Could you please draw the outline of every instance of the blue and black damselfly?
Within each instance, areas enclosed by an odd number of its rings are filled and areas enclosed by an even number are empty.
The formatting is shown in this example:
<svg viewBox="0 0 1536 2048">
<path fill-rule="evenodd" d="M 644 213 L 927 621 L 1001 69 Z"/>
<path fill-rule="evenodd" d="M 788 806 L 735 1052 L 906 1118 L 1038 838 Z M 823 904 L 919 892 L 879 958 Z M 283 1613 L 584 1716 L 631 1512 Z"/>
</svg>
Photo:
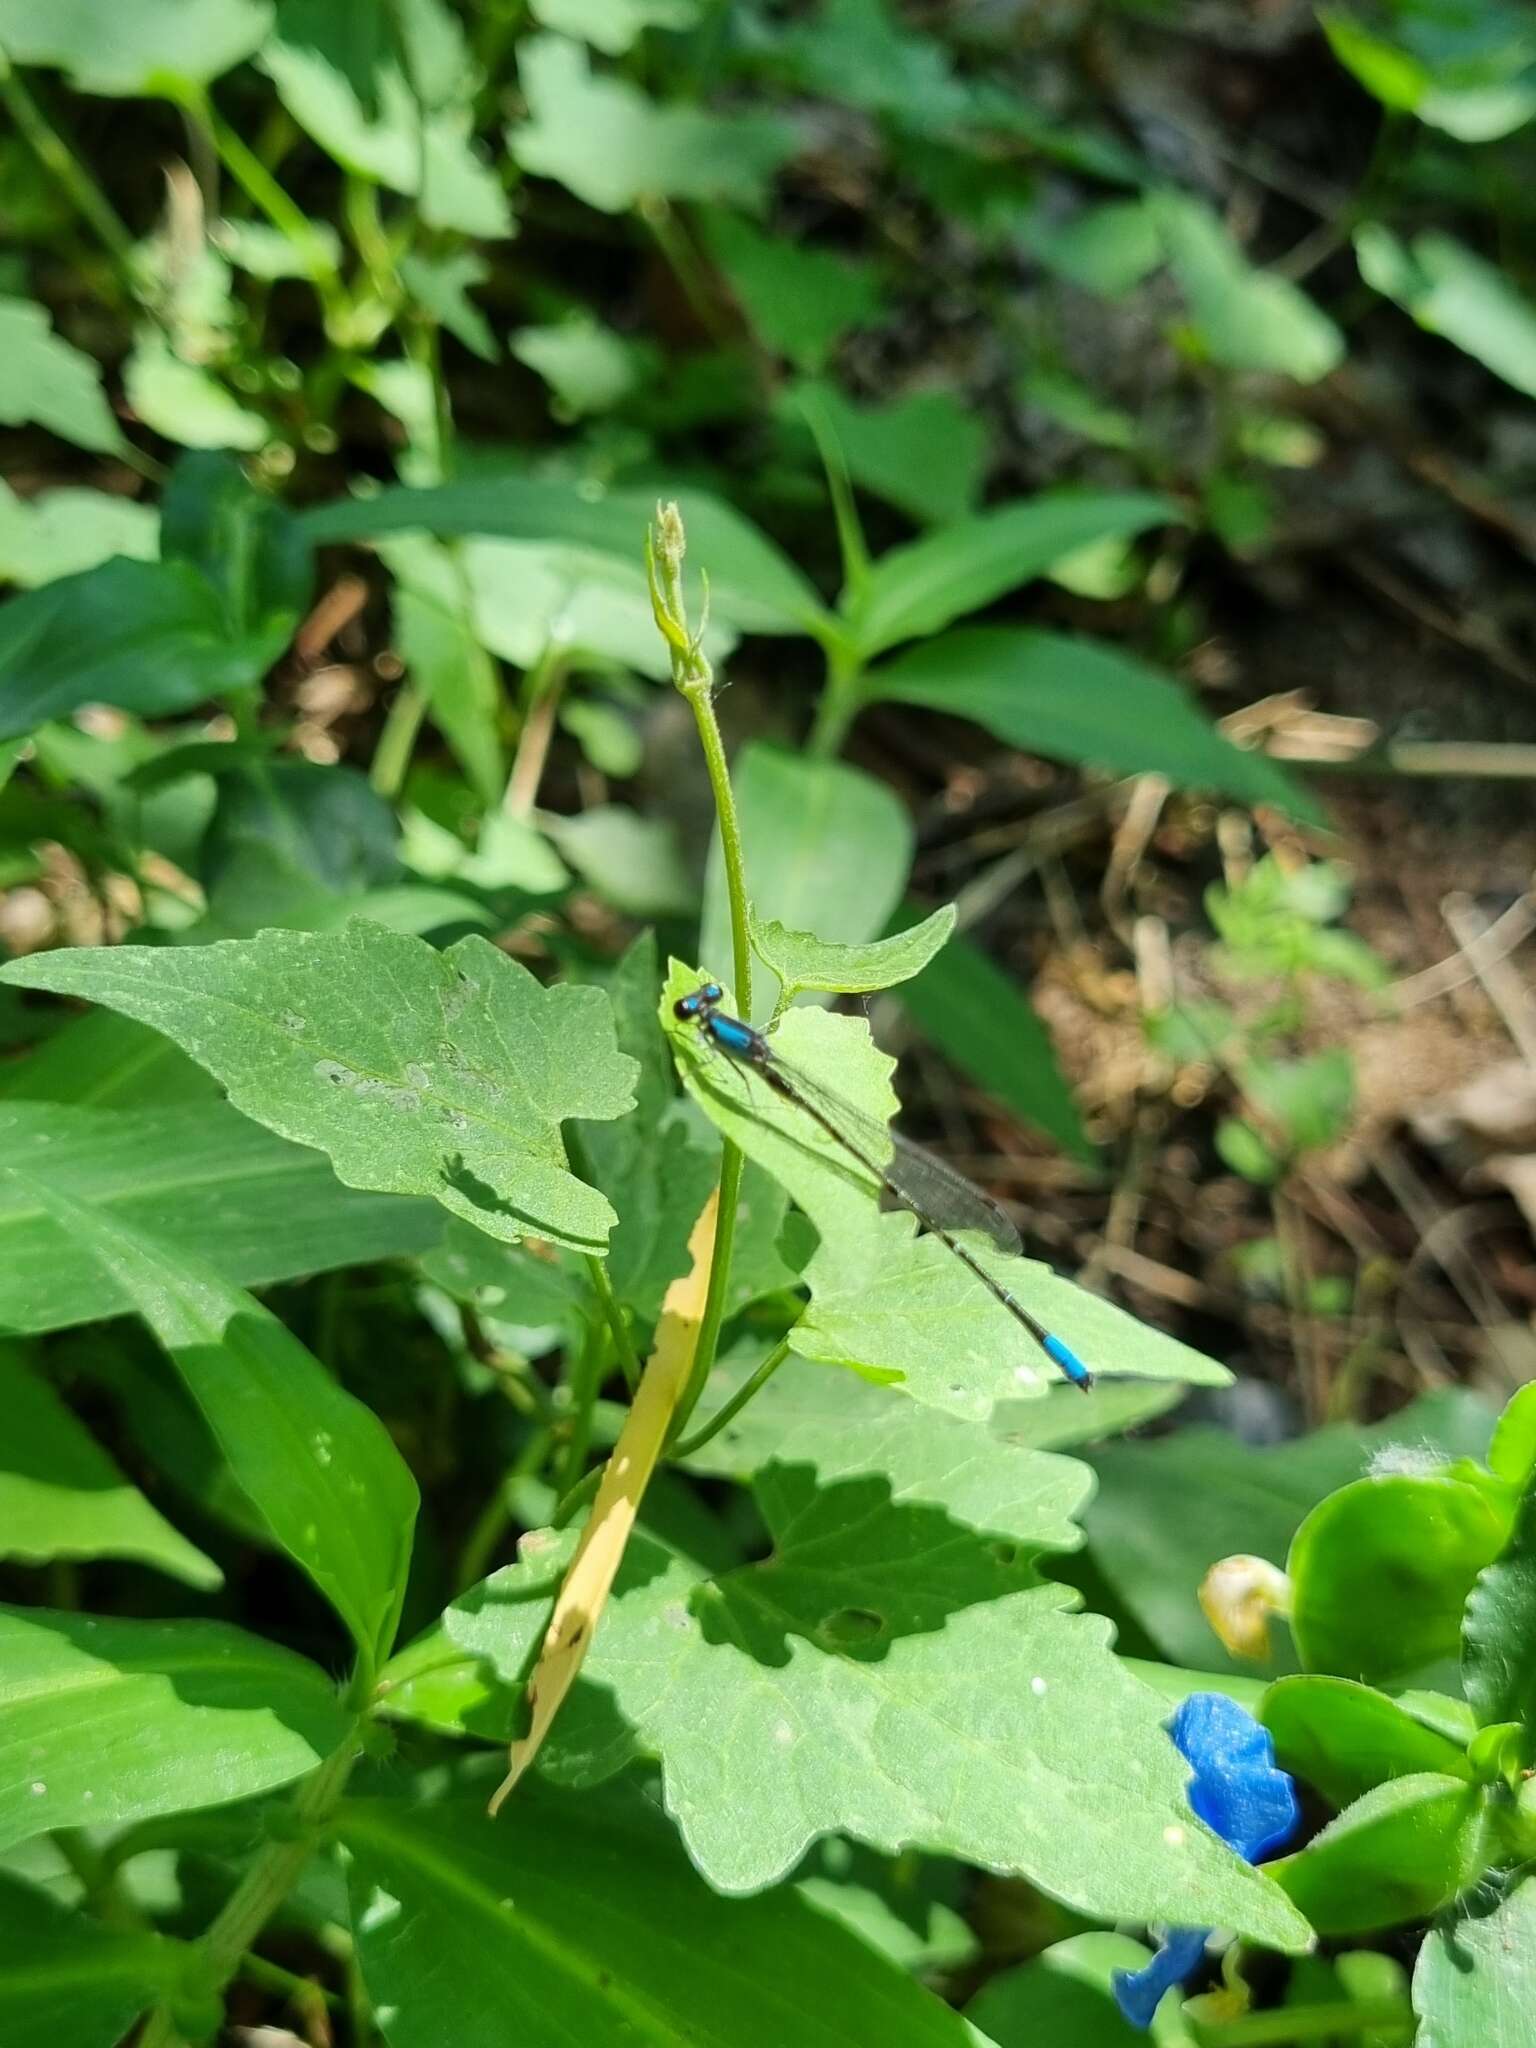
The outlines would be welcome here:
<svg viewBox="0 0 1536 2048">
<path fill-rule="evenodd" d="M 771 1089 L 810 1118 L 930 1234 L 940 1241 L 1024 1328 L 1072 1383 L 1086 1390 L 1092 1385 L 1092 1375 L 1069 1347 L 1035 1318 L 953 1233 L 957 1230 L 981 1231 L 1004 1253 L 1021 1254 L 1020 1238 L 1004 1211 L 978 1188 L 931 1155 L 914 1146 L 781 1057 L 766 1034 L 721 1010 L 725 992 L 719 983 L 708 981 L 673 1004 L 677 1020 L 694 1024 L 711 1047 L 758 1074 Z"/>
</svg>

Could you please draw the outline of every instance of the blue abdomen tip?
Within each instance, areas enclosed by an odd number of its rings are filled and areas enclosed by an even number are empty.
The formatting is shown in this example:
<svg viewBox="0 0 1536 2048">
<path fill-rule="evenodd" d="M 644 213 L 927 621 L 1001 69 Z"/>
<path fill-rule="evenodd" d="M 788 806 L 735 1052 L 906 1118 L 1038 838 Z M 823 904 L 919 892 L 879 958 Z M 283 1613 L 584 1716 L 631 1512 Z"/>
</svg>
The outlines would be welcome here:
<svg viewBox="0 0 1536 2048">
<path fill-rule="evenodd" d="M 1044 1340 L 1044 1347 L 1048 1355 L 1076 1385 L 1087 1386 L 1091 1384 L 1092 1376 L 1088 1369 L 1064 1341 L 1052 1333 L 1047 1333 Z"/>
</svg>

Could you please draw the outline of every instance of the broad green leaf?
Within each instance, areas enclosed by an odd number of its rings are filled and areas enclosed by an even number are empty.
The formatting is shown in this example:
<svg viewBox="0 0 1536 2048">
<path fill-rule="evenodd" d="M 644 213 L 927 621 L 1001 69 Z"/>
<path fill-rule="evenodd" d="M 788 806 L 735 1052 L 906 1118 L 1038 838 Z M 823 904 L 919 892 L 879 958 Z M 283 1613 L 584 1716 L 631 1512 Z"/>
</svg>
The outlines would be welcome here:
<svg viewBox="0 0 1536 2048">
<path fill-rule="evenodd" d="M 9 2048 L 61 2048 L 61 2022 L 67 2013 L 68 2048 L 117 2048 L 135 2018 L 176 1986 L 180 1959 L 176 1945 L 154 1933 L 111 1928 L 60 1906 L 43 1891 L 0 1872 L 0 2033 Z"/>
<path fill-rule="evenodd" d="M 1002 1402 L 995 1407 L 989 1420 L 991 1428 L 1009 1442 L 1040 1449 L 1060 1450 L 1095 1444 L 1137 1428 L 1171 1410 L 1184 1399 L 1185 1390 L 1176 1383 L 1107 1380 L 1096 1383 L 1092 1388 L 1052 1387 L 1043 1400 Z"/>
<path fill-rule="evenodd" d="M 1527 1876 L 1494 1895 L 1476 1898 L 1428 1932 L 1413 1977 L 1413 2004 L 1420 2021 L 1416 2048 L 1483 2048 L 1536 2048 L 1536 1877 Z"/>
<path fill-rule="evenodd" d="M 46 309 L 24 299 L 0 295 L 0 424 L 16 426 L 33 422 L 76 445 L 98 453 L 120 454 L 126 444 L 101 388 L 101 370 L 92 358 L 52 332 Z M 19 54 L 5 24 L 12 7 L 0 0 L 0 38 L 13 57 Z"/>
<path fill-rule="evenodd" d="M 418 1263 L 425 1277 L 456 1299 L 474 1307 L 484 1318 L 517 1327 L 537 1329 L 565 1324 L 589 1292 L 585 1274 L 579 1274 L 570 1255 L 496 1240 L 454 1217 L 448 1221 L 441 1242 L 423 1254 Z M 627 1117 L 614 1126 L 594 1125 L 582 1128 L 589 1133 L 623 1131 L 635 1119 Z"/>
<path fill-rule="evenodd" d="M 1082 491 L 1048 494 L 981 513 L 884 554 L 874 565 L 849 615 L 848 626 L 865 661 L 902 641 L 935 633 L 957 618 L 981 608 L 1044 573 L 1055 562 L 1106 536 L 1127 536 L 1177 521 L 1180 515 L 1169 500 L 1149 494 Z"/>
<path fill-rule="evenodd" d="M 227 692 L 253 688 L 282 649 L 268 636 L 230 637 L 217 592 L 186 563 L 116 560 L 50 583 L 8 603 L 0 616 L 0 738 L 28 733 L 46 721 L 63 718 L 82 704 L 101 701 L 148 717 L 184 710 Z"/>
<path fill-rule="evenodd" d="M 668 818 L 648 816 L 625 805 L 597 805 L 574 816 L 551 814 L 543 820 L 546 832 L 567 863 L 600 896 L 621 913 L 637 919 L 682 915 L 697 906 L 697 885 L 684 860 L 675 827 Z"/>
<path fill-rule="evenodd" d="M 1378 223 L 1366 223 L 1355 232 L 1355 248 L 1362 276 L 1372 288 L 1398 303 L 1425 331 L 1442 336 L 1519 391 L 1536 397 L 1536 308 L 1503 273 L 1450 236 L 1435 232 L 1420 233 L 1409 247 Z"/>
<path fill-rule="evenodd" d="M 381 544 L 378 551 L 396 580 L 394 607 L 396 645 L 413 683 L 427 701 L 428 711 L 453 750 L 481 801 L 492 806 L 499 800 L 505 780 L 499 734 L 501 688 L 496 666 L 476 633 L 472 610 L 472 592 L 462 553 L 423 536 L 401 536 Z"/>
<path fill-rule="evenodd" d="M 1427 1771 L 1466 1781 L 1471 1775 L 1463 1746 L 1421 1723 L 1385 1694 L 1347 1680 L 1315 1675 L 1284 1677 L 1267 1690 L 1259 1716 L 1274 1737 L 1277 1761 L 1317 1790 L 1335 1807 L 1343 1808 L 1384 1781 Z"/>
<path fill-rule="evenodd" d="M 812 1304 L 791 1332 L 792 1349 L 823 1364 L 850 1366 L 870 1378 L 897 1379 L 915 1400 L 973 1420 L 984 1419 L 997 1399 L 1042 1392 L 1058 1373 L 1034 1339 L 935 1236 L 919 1237 L 911 1215 L 879 1211 L 873 1179 L 808 1116 L 671 1015 L 673 999 L 697 986 L 699 975 L 674 963 L 661 1011 L 687 1089 L 716 1125 L 788 1191 L 814 1223 L 821 1242 L 805 1273 Z M 973 1234 L 967 1246 L 987 1270 L 1094 1370 L 1221 1385 L 1225 1369 L 1031 1261 L 1005 1255 Z M 880 1125 L 895 1107 L 888 1081 L 893 1063 L 873 1049 L 865 1020 L 792 1009 L 778 1026 L 773 1043 L 781 1056 Z"/>
<path fill-rule="evenodd" d="M 100 1110 L 19 1098 L 0 1102 L 0 1159 L 134 1226 L 152 1231 L 213 1264 L 230 1282 L 252 1286 L 421 1251 L 441 1235 L 442 1211 L 436 1204 L 356 1192 L 339 1184 L 325 1160 L 305 1147 L 285 1143 L 224 1104 L 195 1098 L 141 1111 Z M 25 1194 L 12 1177 L 0 1173 L 0 1325 L 13 1332 L 40 1332 L 123 1314 L 131 1301 L 105 1272 L 73 1256 L 69 1239 L 46 1206 Z"/>
<path fill-rule="evenodd" d="M 209 367 L 181 358 L 158 328 L 146 328 L 140 333 L 123 367 L 124 396 L 135 417 L 152 431 L 186 448 L 257 451 L 273 436 L 265 418 L 239 402 Z"/>
<path fill-rule="evenodd" d="M 775 920 L 751 917 L 750 933 L 753 950 L 788 992 L 868 994 L 889 988 L 919 975 L 952 935 L 956 915 L 954 905 L 945 905 L 918 923 L 885 938 L 858 945 L 829 943 L 808 932 L 789 930 Z"/>
<path fill-rule="evenodd" d="M 1401 1680 L 1459 1651 L 1463 1608 L 1477 1575 L 1502 1550 L 1510 1528 L 1483 1488 L 1447 1474 L 1387 1474 L 1359 1479 L 1321 1502 L 1296 1533 L 1286 1566 L 1292 1583 L 1292 1631 L 1304 1668 L 1375 1683 Z"/>
<path fill-rule="evenodd" d="M 1110 201 L 1085 208 L 1062 223 L 1037 212 L 1024 223 L 1023 238 L 1030 251 L 1055 274 L 1083 288 L 1106 297 L 1121 298 L 1131 291 L 1163 262 L 1163 246 L 1153 211 L 1144 199 Z"/>
<path fill-rule="evenodd" d="M 629 394 L 637 382 L 637 353 L 633 345 L 588 315 L 554 324 L 520 328 L 509 339 L 511 353 L 544 379 L 567 416 L 577 418 L 610 410 Z"/>
<path fill-rule="evenodd" d="M 521 1687 L 500 1681 L 485 1658 L 457 1646 L 440 1623 L 391 1658 L 374 1689 L 373 1711 L 384 1720 L 399 1720 L 446 1735 L 474 1737 L 503 1746 L 521 1731 L 525 1717 Z"/>
<path fill-rule="evenodd" d="M 598 991 L 565 985 L 544 989 L 526 969 L 476 936 L 439 953 L 423 942 L 356 920 L 324 936 L 269 931 L 252 940 L 173 949 L 126 946 L 33 956 L 0 971 L 11 982 L 95 999 L 164 1031 L 219 1077 L 234 1105 L 283 1135 L 326 1151 L 346 1185 L 426 1195 L 499 1238 L 539 1237 L 601 1251 L 614 1217 L 605 1199 L 569 1173 L 558 1127 L 566 1117 L 615 1117 L 629 1108 L 632 1065 L 615 1050 L 607 1001 Z"/>
<path fill-rule="evenodd" d="M 1463 1689 L 1482 1727 L 1515 1720 L 1527 1728 L 1527 1744 L 1536 1744 L 1536 1489 L 1530 1489 L 1519 1508 L 1507 1547 L 1477 1578 L 1467 1598 L 1462 1633 Z"/>
<path fill-rule="evenodd" d="M 1284 770 L 1261 753 L 1239 749 L 1215 730 L 1184 688 L 1150 664 L 1099 641 L 1033 628 L 981 626 L 945 633 L 872 672 L 865 682 L 869 698 L 911 703 L 975 721 L 1006 745 L 1123 774 L 1159 773 L 1180 787 L 1221 791 L 1248 804 L 1275 804 L 1295 817 L 1316 817 L 1316 806 Z"/>
<path fill-rule="evenodd" d="M 715 210 L 706 217 L 704 232 L 708 247 L 754 331 L 767 346 L 805 372 L 822 369 L 844 333 L 877 318 L 882 306 L 881 287 L 870 263 L 763 231 L 738 214 Z"/>
<path fill-rule="evenodd" d="M 219 777 L 218 802 L 199 849 L 198 875 L 212 895 L 221 891 L 232 869 L 251 856 L 261 857 L 269 869 L 278 860 L 303 879 L 337 895 L 370 892 L 401 879 L 395 814 L 358 771 L 343 764 L 327 765 L 291 759 L 241 761 L 237 756 Z"/>
<path fill-rule="evenodd" d="M 1536 1474 L 1536 1384 L 1530 1384 L 1517 1390 L 1501 1414 L 1488 1449 L 1487 1464 L 1492 1473 L 1523 1492 Z"/>
<path fill-rule="evenodd" d="M 105 491 L 65 487 L 21 500 L 0 481 L 0 578 L 30 588 L 95 567 L 116 555 L 152 562 L 159 553 L 159 518 L 152 508 Z"/>
<path fill-rule="evenodd" d="M 252 54 L 270 27 L 273 8 L 263 0 L 137 0 L 104 12 L 97 0 L 58 0 L 42 9 L 29 0 L 0 0 L 0 45 L 15 63 L 56 67 L 65 71 L 76 90 L 109 96 L 180 95 L 186 87 L 204 85 Z"/>
<path fill-rule="evenodd" d="M 378 1417 L 339 1385 L 269 1310 L 186 1252 L 34 1182 L 33 1193 L 46 1203 L 78 1251 L 102 1264 L 170 1356 L 218 1442 L 236 1484 L 264 1519 L 275 1540 L 305 1571 L 347 1625 L 365 1658 L 387 1655 L 404 1593 L 418 1498 L 414 1482 Z"/>
<path fill-rule="evenodd" d="M 317 1665 L 224 1624 L 184 1619 L 164 1623 L 0 1607 L 0 1847 L 61 1827 L 104 1827 L 248 1798 L 306 1774 L 339 1746 L 348 1726 L 334 1685 Z"/>
<path fill-rule="evenodd" d="M 902 988 L 899 1000 L 923 1033 L 961 1069 L 997 1100 L 1081 1160 L 1092 1161 L 1096 1155 L 1084 1131 L 1074 1099 L 1060 1068 L 1048 1033 L 1016 982 L 997 968 L 987 955 L 963 936 L 953 939 L 922 972 Z"/>
<path fill-rule="evenodd" d="M 96 1011 L 57 1019 L 58 1027 L 19 1057 L 0 1063 L 0 1100 L 50 1101 L 81 1106 L 146 1110 L 183 1102 L 217 1100 L 218 1091 L 213 1079 L 162 1036 L 128 1019 Z"/>
<path fill-rule="evenodd" d="M 279 0 L 275 34 L 264 43 L 259 60 L 292 117 L 345 168 L 417 199 L 424 224 L 494 239 L 511 233 L 510 210 L 499 180 L 478 152 L 473 139 L 473 98 L 480 84 L 457 17 L 437 0 L 404 0 L 387 10 L 339 8 L 330 0 Z"/>
<path fill-rule="evenodd" d="M 592 75 L 585 49 L 559 35 L 537 34 L 521 40 L 517 65 L 529 116 L 508 130 L 508 147 L 525 172 L 557 180 L 594 209 L 619 214 L 647 198 L 719 200 L 751 208 L 761 203 L 767 180 L 794 148 L 794 130 L 764 113 L 716 116 L 693 104 L 664 105 L 649 98 L 625 78 Z"/>
<path fill-rule="evenodd" d="M 924 526 L 965 520 L 974 509 L 990 460 L 990 431 L 979 413 L 948 391 L 921 391 L 878 405 L 856 405 L 830 383 L 805 384 L 788 394 L 786 403 L 813 418 L 833 437 L 855 482 Z"/>
<path fill-rule="evenodd" d="M 1449 1905 L 1480 1878 L 1497 1846 L 1487 1790 L 1438 1773 L 1422 1772 L 1384 1782 L 1337 1817 L 1303 1849 L 1266 1867 L 1323 1937 L 1346 1935 L 1423 1919 Z"/>
<path fill-rule="evenodd" d="M 1209 358 L 1229 369 L 1283 375 L 1305 384 L 1319 380 L 1338 366 L 1345 354 L 1345 339 L 1336 325 L 1293 281 L 1252 266 L 1222 222 L 1205 204 L 1185 194 L 1162 190 L 1148 200 L 1170 266 L 1188 306 L 1196 336 Z"/>
<path fill-rule="evenodd" d="M 1115 1970 L 1138 1970 L 1150 1959 L 1147 1947 L 1125 1935 L 1092 1931 L 1057 1942 L 1029 1961 L 993 1976 L 965 2008 L 966 2016 L 998 2048 L 1087 2048 L 1134 2048 L 1149 2038 L 1123 2018 L 1112 1995 L 1111 1978 Z M 1150 2040 L 1158 2045 L 1161 2031 L 1154 2025 Z"/>
<path fill-rule="evenodd" d="M 645 533 L 655 514 L 655 493 L 638 489 L 612 490 L 594 497 L 573 485 L 516 474 L 486 476 L 430 489 L 388 488 L 369 498 L 337 501 L 304 514 L 300 523 L 316 544 L 422 530 L 443 536 L 480 535 L 582 548 L 619 561 L 632 574 L 643 567 Z M 766 536 L 721 500 L 699 490 L 674 493 L 687 529 L 690 580 L 701 567 L 708 572 L 713 612 L 742 630 L 775 635 L 820 630 L 826 615 L 812 586 Z"/>
<path fill-rule="evenodd" d="M 884 931 L 906 883 L 914 841 L 911 819 L 889 787 L 850 765 L 754 742 L 742 750 L 732 767 L 735 798 L 746 863 L 747 892 L 756 916 L 798 931 L 813 929 L 828 944 L 863 945 Z M 728 969 L 732 954 L 723 862 L 717 837 L 707 869 L 700 949 L 704 965 L 719 977 Z M 756 1010 L 766 1014 L 767 1001 L 758 1000 Z"/>
<path fill-rule="evenodd" d="M 974 1528 L 925 1501 L 908 1501 L 876 1474 L 819 1485 L 804 1462 L 767 1468 L 759 1489 L 775 1547 L 768 1560 L 709 1579 L 644 1536 L 633 1538 L 587 1663 L 544 1752 L 546 1770 L 593 1783 L 639 1750 L 661 1757 L 666 1804 L 696 1865 L 718 1892 L 754 1891 L 781 1879 L 819 1836 L 840 1831 L 889 1855 L 916 1846 L 1026 1878 L 1069 1905 L 1108 1919 L 1185 1918 L 1233 1927 L 1282 1949 L 1305 1947 L 1310 1935 L 1266 1878 L 1236 1858 L 1194 1818 L 1185 1796 L 1186 1768 L 1164 1732 L 1165 1702 L 1121 1671 L 1102 1618 L 1064 1613 L 1062 1589 L 1033 1583 L 1027 1552 L 1037 1504 L 1024 1492 L 994 1503 L 984 1528 Z M 449 1636 L 514 1682 L 543 1627 L 566 1545 L 550 1542 L 464 1596 L 445 1615 Z"/>
<path fill-rule="evenodd" d="M 201 573 L 221 598 L 230 633 L 269 640 L 275 658 L 310 602 L 314 581 L 312 550 L 293 513 L 276 498 L 254 487 L 234 457 L 219 452 L 196 452 L 183 456 L 175 466 L 162 506 L 161 551 L 165 560 L 184 561 Z"/>
<path fill-rule="evenodd" d="M 779 52 L 793 63 L 805 87 L 834 101 L 888 116 L 902 127 L 919 133 L 945 133 L 974 109 L 970 88 L 956 77 L 949 48 L 933 36 L 909 33 L 898 26 L 887 0 L 826 0 L 814 19 L 804 22 L 782 40 Z"/>
<path fill-rule="evenodd" d="M 530 11 L 543 28 L 586 41 L 610 56 L 618 56 L 630 49 L 646 28 L 681 29 L 693 26 L 698 17 L 698 0 L 531 0 Z"/>
<path fill-rule="evenodd" d="M 1317 1501 L 1359 1477 L 1385 1446 L 1426 1443 L 1446 1456 L 1479 1456 L 1486 1447 L 1491 1418 L 1485 1405 L 1469 1393 L 1452 1392 L 1423 1398 L 1384 1425 L 1366 1430 L 1339 1424 L 1292 1443 L 1253 1449 L 1223 1430 L 1188 1426 L 1154 1441 L 1107 1445 L 1090 1456 L 1101 1483 L 1085 1518 L 1091 1557 L 1116 1604 L 1166 1657 L 1192 1668 L 1253 1671 L 1253 1664 L 1235 1664 L 1222 1650 L 1198 1607 L 1197 1590 L 1209 1567 L 1230 1554 L 1255 1554 L 1281 1565 L 1297 1529 Z M 1283 1631 L 1276 1628 L 1270 1671 L 1276 1672 L 1296 1666 Z M 1157 1545 L 1147 1544 L 1148 1529 L 1158 1530 Z"/>
<path fill-rule="evenodd" d="M 217 1587 L 224 1577 L 217 1566 L 177 1532 L 123 1474 L 41 1375 L 29 1370 L 17 1348 L 0 1343 L 0 1404 L 7 1421 L 0 1453 L 0 1554 L 36 1565 L 57 1558 L 120 1557 L 147 1564 L 202 1590 Z"/>
<path fill-rule="evenodd" d="M 392 2048 L 501 2048 L 563 2048 L 572 2041 L 690 2043 L 696 2048 L 781 2048 L 789 2041 L 815 2048 L 860 2039 L 900 2041 L 904 2048 L 962 2048 L 973 2038 L 958 2014 L 787 1888 L 750 1901 L 721 1900 L 688 1868 L 664 1822 L 636 1793 L 576 1797 L 531 1784 L 496 1822 L 487 1821 L 479 1802 L 449 1801 L 432 1808 L 382 1800 L 349 1802 L 342 1817 L 359 1965 L 376 2010 L 387 2011 Z"/>
<path fill-rule="evenodd" d="M 1393 40 L 1372 33 L 1365 25 L 1339 10 L 1319 8 L 1319 17 L 1335 56 L 1385 107 L 1414 114 L 1422 121 L 1470 144 L 1500 139 L 1528 122 L 1536 112 L 1536 35 L 1527 8 L 1485 0 L 1472 5 L 1446 7 L 1433 0 L 1402 0 L 1390 12 Z"/>
</svg>

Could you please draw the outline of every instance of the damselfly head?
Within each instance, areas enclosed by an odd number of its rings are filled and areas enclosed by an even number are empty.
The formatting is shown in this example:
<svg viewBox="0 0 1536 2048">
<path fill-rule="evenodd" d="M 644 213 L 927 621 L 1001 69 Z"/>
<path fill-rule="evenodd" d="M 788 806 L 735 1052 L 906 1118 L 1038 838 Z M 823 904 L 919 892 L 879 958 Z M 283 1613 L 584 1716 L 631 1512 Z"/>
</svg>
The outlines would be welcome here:
<svg viewBox="0 0 1536 2048">
<path fill-rule="evenodd" d="M 724 992 L 721 985 L 713 981 L 708 981 L 691 993 L 674 1002 L 674 1015 L 681 1021 L 690 1021 L 700 1017 L 723 1001 Z"/>
</svg>

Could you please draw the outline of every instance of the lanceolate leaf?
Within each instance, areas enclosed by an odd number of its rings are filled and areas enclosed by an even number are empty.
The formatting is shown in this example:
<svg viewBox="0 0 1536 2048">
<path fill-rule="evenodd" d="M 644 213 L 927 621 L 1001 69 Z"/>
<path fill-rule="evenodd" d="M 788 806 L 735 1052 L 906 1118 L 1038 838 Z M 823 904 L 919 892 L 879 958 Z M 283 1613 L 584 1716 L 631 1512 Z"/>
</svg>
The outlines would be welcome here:
<svg viewBox="0 0 1536 2048">
<path fill-rule="evenodd" d="M 376 2010 L 389 2010 L 392 2048 L 507 2048 L 567 2048 L 568 2043 L 630 2040 L 677 2048 L 840 2048 L 855 2040 L 900 2042 L 903 2048 L 963 2048 L 974 2038 L 958 2014 L 787 1888 L 750 1902 L 719 1899 L 688 1867 L 664 1823 L 634 1791 L 575 1798 L 531 1782 L 497 1822 L 486 1820 L 481 1802 L 457 1799 L 432 1808 L 382 1800 L 350 1803 L 342 1816 L 359 1959 Z"/>
<path fill-rule="evenodd" d="M 82 1109 L 53 1101 L 0 1100 L 0 1159 L 132 1225 L 145 1228 L 211 1262 L 228 1281 L 251 1286 L 423 1250 L 442 1233 L 442 1210 L 435 1204 L 355 1191 L 339 1185 L 323 1156 L 275 1137 L 222 1103 L 184 1100 L 140 1112 Z M 130 1304 L 113 1279 L 93 1262 L 72 1257 L 69 1238 L 45 1203 L 24 1192 L 16 1177 L 0 1171 L 0 1325 L 14 1332 L 40 1332 L 121 1314 Z"/>
<path fill-rule="evenodd" d="M 135 2017 L 175 1985 L 181 1956 L 175 1944 L 153 1933 L 111 1929 L 57 1904 L 47 1894 L 7 1874 L 0 1874 L 0 2034 L 9 2048 L 59 2048 L 61 2016 L 67 2014 L 70 2048 L 116 2048 Z"/>
<path fill-rule="evenodd" d="M 566 986 L 544 989 L 526 969 L 474 936 L 439 954 L 419 940 L 358 920 L 324 937 L 269 931 L 254 939 L 200 947 L 87 949 L 31 957 L 3 970 L 7 980 L 98 1000 L 163 1030 L 222 1079 L 234 1104 L 283 1135 L 325 1150 L 348 1185 L 430 1196 L 495 1237 L 539 1236 L 601 1251 L 614 1216 L 605 1199 L 567 1170 L 558 1126 L 565 1117 L 610 1118 L 629 1108 L 633 1065 L 616 1051 L 608 1002 L 598 990 Z"/>
<path fill-rule="evenodd" d="M 0 1607 L 0 1847 L 61 1826 L 106 1826 L 248 1798 L 305 1774 L 340 1744 L 347 1724 L 334 1685 L 324 1672 L 300 1657 L 224 1625 L 186 1619 L 163 1623 Z"/>
<path fill-rule="evenodd" d="M 217 1439 L 235 1481 L 281 1545 L 311 1578 L 347 1624 L 365 1658 L 387 1654 L 404 1590 L 417 1504 L 416 1486 L 378 1418 L 340 1386 L 270 1311 L 185 1252 L 34 1183 L 78 1250 L 104 1264 L 168 1353 Z"/>
</svg>

